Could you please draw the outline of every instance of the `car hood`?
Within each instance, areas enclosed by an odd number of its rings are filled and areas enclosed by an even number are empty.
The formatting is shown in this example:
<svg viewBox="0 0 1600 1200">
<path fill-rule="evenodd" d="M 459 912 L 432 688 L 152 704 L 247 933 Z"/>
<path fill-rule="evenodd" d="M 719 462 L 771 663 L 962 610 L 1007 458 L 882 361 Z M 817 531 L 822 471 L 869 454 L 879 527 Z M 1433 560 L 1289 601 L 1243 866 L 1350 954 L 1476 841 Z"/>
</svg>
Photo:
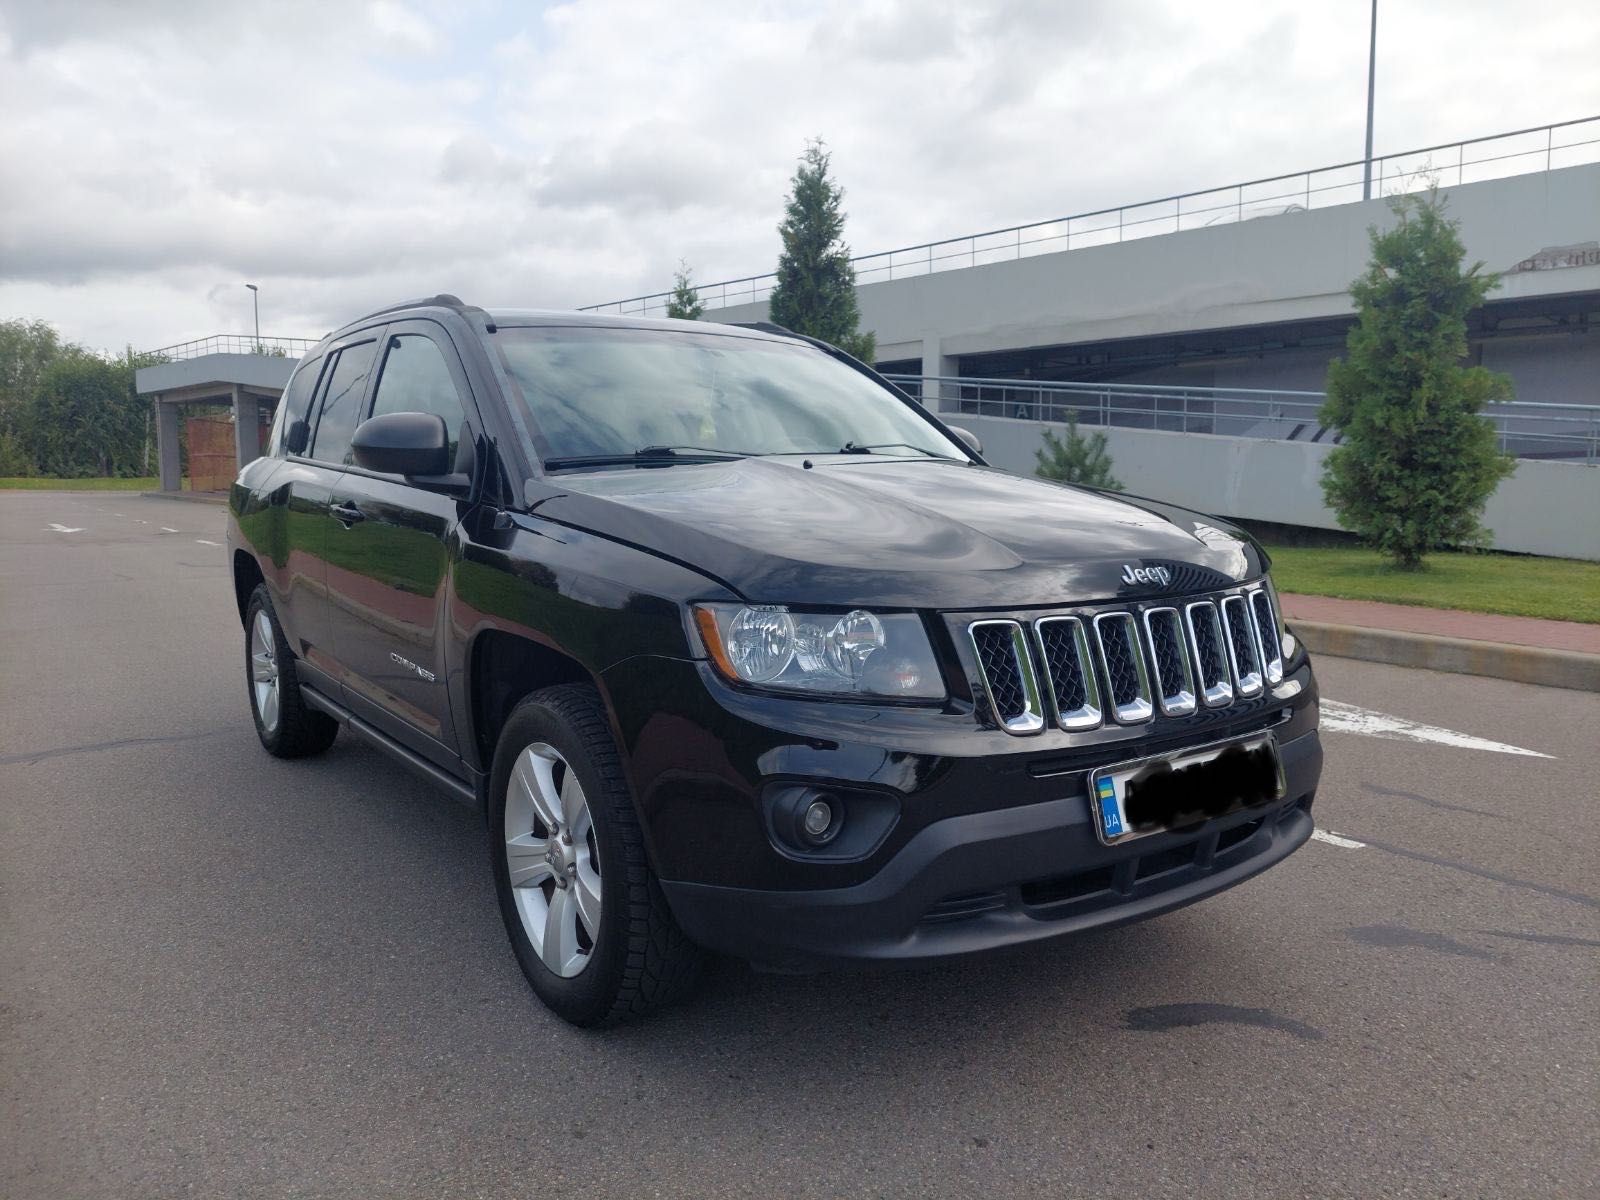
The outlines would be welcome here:
<svg viewBox="0 0 1600 1200">
<path fill-rule="evenodd" d="M 958 609 L 1033 607 L 1187 593 L 1229 586 L 1259 575 L 1266 566 L 1251 539 L 1226 523 L 1151 501 L 1106 494 L 952 460 L 851 459 L 818 461 L 808 469 L 798 457 L 745 459 L 563 474 L 543 481 L 547 492 L 532 505 L 536 516 L 627 542 L 705 572 L 752 602 Z M 1170 583 L 1129 582 L 1128 568 L 1166 567 Z"/>
</svg>

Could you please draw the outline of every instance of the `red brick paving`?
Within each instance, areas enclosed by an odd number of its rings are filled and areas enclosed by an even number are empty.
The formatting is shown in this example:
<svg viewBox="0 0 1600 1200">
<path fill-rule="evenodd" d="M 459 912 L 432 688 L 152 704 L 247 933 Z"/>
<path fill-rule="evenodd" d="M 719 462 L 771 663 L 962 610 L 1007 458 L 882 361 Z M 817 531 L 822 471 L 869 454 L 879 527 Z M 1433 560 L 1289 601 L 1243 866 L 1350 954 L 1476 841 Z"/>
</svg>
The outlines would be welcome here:
<svg viewBox="0 0 1600 1200">
<path fill-rule="evenodd" d="M 1600 654 L 1600 625 L 1533 618 L 1476 613 L 1387 603 L 1290 594 L 1280 596 L 1286 619 L 1428 634 L 1432 635 Z"/>
</svg>

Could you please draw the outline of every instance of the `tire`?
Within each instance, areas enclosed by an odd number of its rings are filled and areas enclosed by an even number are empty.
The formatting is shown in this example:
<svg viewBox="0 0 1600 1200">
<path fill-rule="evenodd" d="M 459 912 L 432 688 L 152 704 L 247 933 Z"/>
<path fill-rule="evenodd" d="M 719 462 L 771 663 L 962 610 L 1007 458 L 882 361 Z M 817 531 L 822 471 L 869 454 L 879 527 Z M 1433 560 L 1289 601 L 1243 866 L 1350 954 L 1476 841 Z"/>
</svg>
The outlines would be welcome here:
<svg viewBox="0 0 1600 1200">
<path fill-rule="evenodd" d="M 523 700 L 506 720 L 495 752 L 488 809 L 490 854 L 501 911 L 515 955 L 532 988 L 547 1007 L 574 1025 L 597 1028 L 647 1013 L 689 993 L 696 979 L 703 954 L 680 931 L 646 859 L 642 834 L 600 697 L 591 686 L 563 685 L 536 692 Z"/>
<path fill-rule="evenodd" d="M 274 612 L 265 584 L 255 587 L 246 610 L 244 646 L 247 691 L 258 736 L 264 748 L 276 757 L 293 759 L 322 753 L 333 743 L 340 727 L 336 720 L 306 704 L 300 692 L 296 661 Z"/>
</svg>

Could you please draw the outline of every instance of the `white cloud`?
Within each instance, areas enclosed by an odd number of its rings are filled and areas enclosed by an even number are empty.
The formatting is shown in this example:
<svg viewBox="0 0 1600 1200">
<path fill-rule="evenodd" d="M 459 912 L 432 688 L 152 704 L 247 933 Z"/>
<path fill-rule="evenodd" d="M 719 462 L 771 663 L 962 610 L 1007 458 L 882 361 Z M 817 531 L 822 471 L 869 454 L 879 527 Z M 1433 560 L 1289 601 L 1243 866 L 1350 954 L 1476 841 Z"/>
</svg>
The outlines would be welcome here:
<svg viewBox="0 0 1600 1200">
<path fill-rule="evenodd" d="M 387 47 L 404 53 L 429 54 L 436 52 L 440 47 L 439 33 L 431 23 L 396 0 L 372 0 L 368 5 L 369 16 L 375 30 Z"/>
<path fill-rule="evenodd" d="M 89 344 L 147 346 L 249 325 L 247 279 L 260 284 L 264 332 L 314 336 L 360 310 L 399 297 L 451 289 L 478 303 L 571 306 L 664 289 L 680 257 L 705 281 L 771 270 L 783 192 L 807 137 L 825 136 L 846 194 L 852 247 L 869 251 L 1359 157 L 1364 111 L 1367 0 L 1322 5 L 1100 0 L 814 0 L 810 3 L 586 0 L 538 9 L 486 0 L 261 5 L 235 0 L 0 2 L 0 316 L 42 316 Z M 1424 0 L 1385 0 L 1380 17 L 1378 149 L 1398 149 L 1600 112 L 1600 12 L 1509 8 L 1500 0 L 1459 0 L 1446 14 Z"/>
</svg>

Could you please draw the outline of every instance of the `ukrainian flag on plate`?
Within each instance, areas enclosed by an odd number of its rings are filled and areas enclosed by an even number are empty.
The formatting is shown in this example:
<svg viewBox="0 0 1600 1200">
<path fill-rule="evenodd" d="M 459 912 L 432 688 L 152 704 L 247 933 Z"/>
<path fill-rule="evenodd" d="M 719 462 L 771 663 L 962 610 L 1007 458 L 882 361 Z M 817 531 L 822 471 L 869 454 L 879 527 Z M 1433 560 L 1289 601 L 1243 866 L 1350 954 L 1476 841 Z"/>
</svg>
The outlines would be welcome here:
<svg viewBox="0 0 1600 1200">
<path fill-rule="evenodd" d="M 1101 775 L 1096 781 L 1096 798 L 1100 811 L 1102 830 L 1107 838 L 1117 837 L 1127 831 L 1124 826 L 1113 779 L 1108 775 Z"/>
</svg>

